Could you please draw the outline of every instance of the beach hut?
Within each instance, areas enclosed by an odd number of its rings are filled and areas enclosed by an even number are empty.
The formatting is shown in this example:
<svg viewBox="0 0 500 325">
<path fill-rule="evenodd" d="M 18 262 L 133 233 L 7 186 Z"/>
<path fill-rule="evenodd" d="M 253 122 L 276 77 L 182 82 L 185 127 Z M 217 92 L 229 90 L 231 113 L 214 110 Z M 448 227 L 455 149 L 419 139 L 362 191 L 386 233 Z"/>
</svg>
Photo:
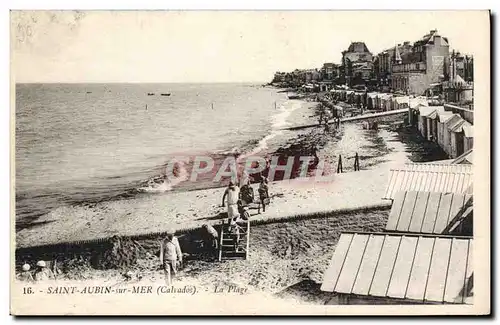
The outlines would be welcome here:
<svg viewBox="0 0 500 325">
<path fill-rule="evenodd" d="M 400 97 L 396 97 L 395 100 L 395 106 L 392 108 L 397 110 L 400 109 L 405 109 L 409 108 L 409 102 L 410 98 L 407 96 L 404 96 Z"/>
<path fill-rule="evenodd" d="M 383 108 L 383 102 L 385 97 L 386 99 L 387 94 L 382 93 L 377 96 L 377 104 L 376 109 L 378 110 L 382 110 Z"/>
<path fill-rule="evenodd" d="M 324 275 L 321 290 L 332 294 L 326 305 L 350 304 L 363 305 L 392 304 L 472 304 L 473 272 L 473 239 L 469 237 L 417 234 L 407 234 L 346 232 L 341 234 L 329 265 Z"/>
<path fill-rule="evenodd" d="M 450 133 L 451 145 L 450 149 L 451 149 L 450 157 L 455 158 L 461 155 L 465 152 L 464 143 L 465 145 L 465 139 L 463 130 L 463 126 L 466 121 L 462 119 L 459 119 L 452 127 L 451 125 Z"/>
<path fill-rule="evenodd" d="M 354 96 L 355 92 L 351 90 L 347 91 L 346 92 L 346 102 L 350 104 L 352 104 L 354 101 Z"/>
<path fill-rule="evenodd" d="M 339 98 L 341 101 L 346 101 L 347 91 L 345 89 L 341 89 L 339 94 L 340 95 Z"/>
<path fill-rule="evenodd" d="M 421 106 L 423 107 L 419 107 L 418 122 L 418 129 L 423 137 L 426 139 L 430 139 L 430 135 L 431 135 L 428 130 L 430 129 L 430 124 L 429 120 L 431 115 L 437 114 L 436 111 L 436 107 L 430 106 Z"/>
<path fill-rule="evenodd" d="M 367 96 L 367 102 L 366 104 L 368 109 L 375 109 L 377 94 L 378 93 L 368 93 Z"/>
<path fill-rule="evenodd" d="M 464 122 L 462 126 L 464 135 L 464 151 L 468 152 L 466 151 L 472 150 L 473 146 L 473 125 L 466 121 Z"/>
<path fill-rule="evenodd" d="M 461 125 L 465 122 L 461 117 L 461 116 L 457 114 L 453 114 L 444 124 L 444 137 L 441 148 L 452 158 L 457 158 L 457 150 L 461 150 L 460 148 L 456 148 L 461 145 L 457 143 L 461 140 L 457 140 L 457 133 L 461 133 Z M 462 148 L 463 146 L 463 138 L 462 140 Z"/>
<path fill-rule="evenodd" d="M 437 140 L 440 147 L 444 149 L 445 146 L 447 142 L 448 134 L 447 130 L 445 125 L 448 120 L 453 117 L 454 114 L 451 112 L 444 111 L 446 112 L 441 112 L 438 116 L 438 138 Z"/>
<path fill-rule="evenodd" d="M 383 95 L 381 99 L 381 107 L 380 107 L 383 111 L 387 111 L 390 110 L 391 102 L 393 96 L 389 94 L 383 94 Z"/>
<path fill-rule="evenodd" d="M 431 114 L 427 117 L 427 122 L 428 136 L 427 140 L 433 141 L 438 143 L 439 139 L 438 124 L 439 119 L 439 115 L 445 113 L 444 107 L 440 106 L 432 106 L 435 108 L 435 112 Z"/>
<path fill-rule="evenodd" d="M 410 98 L 409 103 L 409 124 L 415 127 L 418 123 L 419 109 L 421 106 L 429 106 L 425 97 L 417 97 L 415 98 Z"/>
<path fill-rule="evenodd" d="M 406 164 L 398 168 L 390 169 L 389 181 L 383 199 L 395 199 L 398 192 L 413 191 L 441 192 L 446 193 L 472 194 L 471 186 L 473 181 L 473 174 L 472 165 L 464 164 L 448 164 L 426 163 L 413 163 Z"/>
<path fill-rule="evenodd" d="M 472 194 L 446 192 L 418 191 L 403 191 L 396 193 L 385 229 L 385 231 L 393 232 L 437 234 L 448 234 L 451 229 L 451 224 L 455 224 L 456 220 L 463 218 L 464 213 L 471 213 L 472 209 Z M 466 235 L 472 236 L 472 232 L 469 232 L 470 228 L 463 231 L 463 233 L 455 232 L 455 234 Z M 443 177 L 435 182 L 444 181 L 447 180 Z M 460 182 L 460 177 L 454 180 Z"/>
<path fill-rule="evenodd" d="M 353 102 L 356 106 L 360 106 L 361 104 L 361 96 L 362 94 L 358 92 L 355 92 L 353 96 Z"/>
<path fill-rule="evenodd" d="M 377 109 L 379 110 L 383 110 L 384 105 L 384 101 L 387 96 L 387 94 L 381 93 L 383 94 L 379 94 L 377 102 Z"/>
</svg>

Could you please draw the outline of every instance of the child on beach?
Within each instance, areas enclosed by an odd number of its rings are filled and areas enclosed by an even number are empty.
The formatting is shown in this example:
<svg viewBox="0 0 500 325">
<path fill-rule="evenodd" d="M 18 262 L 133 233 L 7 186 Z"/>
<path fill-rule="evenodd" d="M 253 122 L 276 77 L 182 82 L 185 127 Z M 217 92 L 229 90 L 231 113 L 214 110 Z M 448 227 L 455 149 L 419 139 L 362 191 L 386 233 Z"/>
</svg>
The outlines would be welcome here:
<svg viewBox="0 0 500 325">
<path fill-rule="evenodd" d="M 238 207 L 239 215 L 236 217 L 230 220 L 230 224 L 228 230 L 230 233 L 234 234 L 233 241 L 234 250 L 239 252 L 240 233 L 241 235 L 242 229 L 242 225 L 244 225 L 248 222 L 250 222 L 250 215 L 248 212 L 248 208 L 243 206 L 242 202 L 238 200 Z"/>
</svg>

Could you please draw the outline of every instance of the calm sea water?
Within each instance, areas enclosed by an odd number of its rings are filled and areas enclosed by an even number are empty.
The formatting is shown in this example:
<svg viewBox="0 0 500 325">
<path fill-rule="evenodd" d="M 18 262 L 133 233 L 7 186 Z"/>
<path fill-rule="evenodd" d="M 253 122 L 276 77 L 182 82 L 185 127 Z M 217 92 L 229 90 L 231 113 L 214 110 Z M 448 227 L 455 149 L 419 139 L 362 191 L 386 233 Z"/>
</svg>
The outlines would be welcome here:
<svg viewBox="0 0 500 325">
<path fill-rule="evenodd" d="M 17 84 L 16 89 L 16 214 L 18 219 L 34 217 L 63 204 L 111 198 L 143 189 L 148 193 L 147 180 L 161 174 L 167 162 L 175 155 L 187 153 L 192 154 L 226 155 L 234 152 L 253 153 L 268 149 L 281 133 L 280 128 L 284 126 L 292 113 L 301 103 L 297 101 L 288 101 L 286 95 L 273 89 L 244 84 Z M 151 190 L 168 191 L 177 184 L 166 184 Z M 159 95 L 166 92 L 171 93 L 170 97 Z"/>
</svg>

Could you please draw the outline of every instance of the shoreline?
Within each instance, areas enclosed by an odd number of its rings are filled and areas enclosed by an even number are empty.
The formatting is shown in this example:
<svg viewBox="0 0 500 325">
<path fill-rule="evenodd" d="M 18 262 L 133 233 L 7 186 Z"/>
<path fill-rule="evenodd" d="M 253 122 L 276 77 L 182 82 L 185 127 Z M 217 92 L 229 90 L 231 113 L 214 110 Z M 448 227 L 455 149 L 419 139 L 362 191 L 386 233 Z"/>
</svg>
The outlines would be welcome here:
<svg viewBox="0 0 500 325">
<path fill-rule="evenodd" d="M 115 235 L 126 236 L 164 231 L 168 229 L 193 228 L 206 223 L 218 223 L 225 215 L 225 209 L 220 207 L 224 187 L 210 189 L 167 193 L 123 200 L 104 202 L 79 206 L 61 207 L 39 218 L 33 226 L 17 232 L 16 237 L 17 248 L 88 240 L 98 238 L 107 238 Z M 357 172 L 333 173 L 328 178 L 317 181 L 314 177 L 276 182 L 270 184 L 270 194 L 274 196 L 268 211 L 253 218 L 283 218 L 292 215 L 338 210 L 379 204 L 383 202 L 382 198 L 391 165 L 409 161 L 403 144 L 399 142 L 389 142 L 396 137 L 395 133 L 386 132 L 385 136 L 392 151 L 384 155 L 385 161 Z M 361 190 L 358 185 L 365 183 Z M 254 211 L 250 210 L 252 216 Z M 320 155 L 325 153 L 320 151 Z"/>
<path fill-rule="evenodd" d="M 290 216 L 321 212 L 331 212 L 369 206 L 376 206 L 381 204 L 390 166 L 410 162 L 410 154 L 406 145 L 416 141 L 409 131 L 406 136 L 382 126 L 378 131 L 363 131 L 358 123 L 347 124 L 335 132 L 324 132 L 319 128 L 303 132 L 295 132 L 285 143 L 281 142 L 275 154 L 286 156 L 309 155 L 314 151 L 316 155 L 329 164 L 324 169 L 326 177 L 319 180 L 309 173 L 308 178 L 298 178 L 270 183 L 270 193 L 274 197 L 267 213 L 253 216 L 256 220 L 268 218 L 285 219 Z M 151 233 L 159 233 L 168 229 L 185 229 L 198 227 L 205 223 L 217 224 L 225 215 L 225 209 L 220 207 L 220 201 L 225 187 L 215 186 L 210 188 L 150 194 L 99 202 L 85 203 L 59 207 L 40 217 L 29 226 L 16 232 L 16 243 L 18 248 L 84 241 L 115 236 L 133 236 Z M 301 101 L 301 109 L 294 111 L 308 119 L 316 119 L 318 112 L 318 102 Z M 360 157 L 360 171 L 352 172 L 351 161 L 358 150 L 364 150 Z M 344 173 L 337 174 L 334 169 L 339 154 L 343 155 L 343 165 Z M 253 184 L 254 192 L 259 184 Z M 311 172 L 317 172 L 314 165 Z"/>
</svg>

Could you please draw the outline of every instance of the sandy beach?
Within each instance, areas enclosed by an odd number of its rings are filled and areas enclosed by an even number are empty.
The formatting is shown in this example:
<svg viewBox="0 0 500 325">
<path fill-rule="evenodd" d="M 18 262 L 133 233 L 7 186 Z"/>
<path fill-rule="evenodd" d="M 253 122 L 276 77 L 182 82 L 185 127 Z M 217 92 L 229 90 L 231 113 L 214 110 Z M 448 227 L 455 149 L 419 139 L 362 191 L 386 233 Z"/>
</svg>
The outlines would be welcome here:
<svg viewBox="0 0 500 325">
<path fill-rule="evenodd" d="M 204 222 L 217 226 L 227 216 L 221 204 L 224 187 L 184 192 L 175 192 L 128 199 L 63 207 L 54 210 L 38 219 L 35 223 L 17 233 L 18 262 L 40 258 L 42 253 L 47 259 L 56 258 L 62 267 L 61 279 L 80 280 L 124 281 L 123 272 L 130 271 L 141 281 L 163 282 L 163 273 L 159 268 L 158 250 L 161 234 L 168 230 L 177 230 L 186 255 L 185 262 L 178 281 L 197 284 L 208 292 L 216 284 L 227 286 L 233 285 L 248 289 L 251 295 L 272 295 L 276 298 L 306 304 L 324 304 L 328 296 L 320 291 L 322 276 L 334 251 L 335 246 L 342 231 L 383 231 L 392 202 L 382 199 L 391 168 L 409 162 L 429 159 L 425 155 L 430 150 L 422 150 L 415 144 L 419 138 L 410 130 L 395 131 L 386 125 L 375 131 L 362 130 L 359 124 L 345 124 L 340 133 L 324 133 L 320 128 L 298 135 L 295 140 L 284 145 L 278 151 L 289 154 L 308 154 L 312 147 L 320 149 L 315 153 L 327 164 L 322 178 L 311 177 L 272 182 L 270 186 L 271 203 L 264 213 L 258 214 L 256 209 L 251 209 L 251 244 L 248 260 L 233 260 L 217 263 L 196 250 L 197 230 Z M 119 267 L 115 263 L 117 257 L 106 255 L 107 239 L 115 235 L 122 237 L 129 264 Z M 353 171 L 353 154 L 358 148 L 363 148 L 365 154 L 360 156 L 360 171 Z M 75 245 L 53 251 L 40 249 L 42 245 L 71 243 Z M 343 156 L 343 173 L 335 173 L 338 154 Z M 308 110 L 314 110 L 314 106 L 308 105 Z"/>
<path fill-rule="evenodd" d="M 224 188 L 156 195 L 134 199 L 123 200 L 69 207 L 61 207 L 39 218 L 32 227 L 17 232 L 16 240 L 18 248 L 51 244 L 82 241 L 100 238 L 108 238 L 114 235 L 133 236 L 169 230 L 179 230 L 199 227 L 204 223 L 217 224 L 224 215 L 225 209 L 221 207 L 221 200 Z M 379 134 L 387 144 L 387 154 L 377 158 L 382 162 L 369 166 L 370 159 L 361 160 L 361 171 L 355 172 L 334 173 L 317 181 L 315 177 L 270 183 L 271 204 L 265 213 L 257 214 L 257 210 L 251 210 L 252 221 L 286 218 L 291 216 L 319 212 L 355 209 L 370 206 L 382 206 L 390 203 L 382 199 L 391 166 L 410 161 L 405 150 L 405 145 L 397 140 L 396 133 L 386 130 L 380 130 Z M 336 156 L 327 146 L 319 153 L 319 157 Z M 348 163 L 344 162 L 344 169 L 349 169 Z"/>
</svg>

